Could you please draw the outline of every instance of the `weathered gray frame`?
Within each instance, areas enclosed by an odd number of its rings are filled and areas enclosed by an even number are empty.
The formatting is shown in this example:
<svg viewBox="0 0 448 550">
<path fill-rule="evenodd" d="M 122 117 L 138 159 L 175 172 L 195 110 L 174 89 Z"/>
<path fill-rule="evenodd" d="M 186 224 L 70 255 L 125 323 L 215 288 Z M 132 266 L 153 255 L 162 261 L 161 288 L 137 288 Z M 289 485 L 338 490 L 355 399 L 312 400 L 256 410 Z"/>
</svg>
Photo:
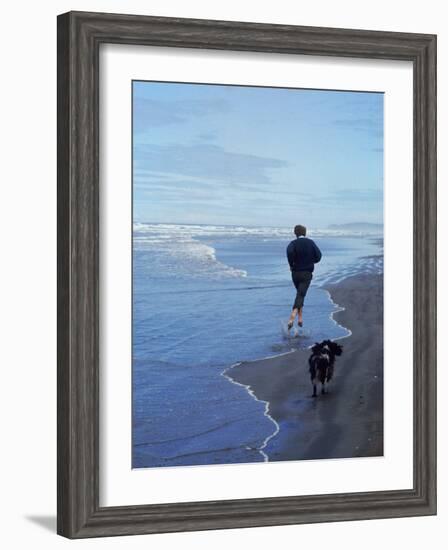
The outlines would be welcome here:
<svg viewBox="0 0 448 550">
<path fill-rule="evenodd" d="M 109 14 L 71 12 L 58 16 L 58 513 L 57 532 L 71 538 L 260 526 L 316 522 L 426 515 L 436 514 L 436 36 L 429 35 L 306 27 Z M 99 421 L 98 345 L 99 323 L 99 185 L 98 124 L 99 46 L 103 43 L 113 43 L 266 52 L 406 60 L 413 62 L 414 78 L 414 429 L 414 489 L 346 494 L 302 496 L 169 504 L 108 507 L 99 507 Z"/>
</svg>

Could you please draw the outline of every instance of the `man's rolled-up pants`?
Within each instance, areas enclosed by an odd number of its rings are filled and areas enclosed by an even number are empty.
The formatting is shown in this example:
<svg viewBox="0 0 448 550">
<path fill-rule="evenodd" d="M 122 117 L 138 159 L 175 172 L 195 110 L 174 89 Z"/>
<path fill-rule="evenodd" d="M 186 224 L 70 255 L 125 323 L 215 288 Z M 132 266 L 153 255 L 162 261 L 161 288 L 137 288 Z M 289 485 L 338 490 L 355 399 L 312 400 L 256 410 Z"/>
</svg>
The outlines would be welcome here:
<svg viewBox="0 0 448 550">
<path fill-rule="evenodd" d="M 301 309 L 303 306 L 305 297 L 311 282 L 313 276 L 312 272 L 308 271 L 292 271 L 291 273 L 293 282 L 295 287 L 297 291 L 295 300 L 293 305 L 293 309 Z"/>
</svg>

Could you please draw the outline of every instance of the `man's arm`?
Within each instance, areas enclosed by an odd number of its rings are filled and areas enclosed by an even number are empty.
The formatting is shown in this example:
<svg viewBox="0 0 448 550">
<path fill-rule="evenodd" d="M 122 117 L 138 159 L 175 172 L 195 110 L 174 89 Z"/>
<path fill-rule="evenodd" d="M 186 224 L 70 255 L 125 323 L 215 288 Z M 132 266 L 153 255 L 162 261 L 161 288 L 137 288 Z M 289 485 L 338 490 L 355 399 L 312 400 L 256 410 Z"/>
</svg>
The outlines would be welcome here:
<svg viewBox="0 0 448 550">
<path fill-rule="evenodd" d="M 314 257 L 315 255 L 314 263 L 318 263 L 321 259 L 322 255 L 320 250 L 318 246 L 313 241 L 314 249 Z"/>
<path fill-rule="evenodd" d="M 295 258 L 295 250 L 294 241 L 293 241 L 288 245 L 287 249 L 286 254 L 287 252 L 287 257 L 290 268 L 292 269 Z"/>
</svg>

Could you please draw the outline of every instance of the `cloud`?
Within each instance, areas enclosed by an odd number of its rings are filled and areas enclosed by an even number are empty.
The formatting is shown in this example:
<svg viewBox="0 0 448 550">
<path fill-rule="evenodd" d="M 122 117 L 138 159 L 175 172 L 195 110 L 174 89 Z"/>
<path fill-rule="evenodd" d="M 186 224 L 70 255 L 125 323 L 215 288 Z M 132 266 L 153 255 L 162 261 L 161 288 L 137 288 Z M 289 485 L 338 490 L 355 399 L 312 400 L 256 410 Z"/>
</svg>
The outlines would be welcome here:
<svg viewBox="0 0 448 550">
<path fill-rule="evenodd" d="M 333 124 L 339 127 L 345 127 L 352 130 L 357 132 L 361 132 L 365 133 L 370 136 L 379 138 L 382 137 L 383 129 L 382 120 L 378 117 L 355 118 L 339 119 L 333 120 Z"/>
<path fill-rule="evenodd" d="M 315 199 L 324 204 L 333 204 L 336 206 L 345 205 L 348 203 L 358 203 L 366 206 L 378 203 L 378 202 L 382 201 L 383 193 L 382 188 L 377 188 L 375 189 L 342 189 L 337 192 L 322 196 Z"/>
<path fill-rule="evenodd" d="M 272 185 L 270 170 L 283 168 L 288 166 L 287 162 L 283 160 L 250 154 L 231 152 L 218 145 L 208 144 L 180 145 L 182 144 L 170 145 L 141 144 L 135 146 L 134 152 L 135 170 L 148 170 L 153 173 L 170 174 L 180 177 L 196 178 L 237 185 Z"/>
<path fill-rule="evenodd" d="M 213 141 L 217 139 L 217 135 L 215 133 L 207 132 L 209 133 L 204 133 L 198 134 L 197 138 L 200 140 L 205 141 Z"/>
<path fill-rule="evenodd" d="M 201 117 L 215 113 L 227 113 L 229 110 L 229 105 L 225 100 L 219 99 L 186 100 L 170 101 L 164 101 L 135 97 L 133 105 L 133 116 L 134 130 L 139 133 L 153 127 L 158 127 L 176 124 L 184 124 L 189 118 Z"/>
</svg>

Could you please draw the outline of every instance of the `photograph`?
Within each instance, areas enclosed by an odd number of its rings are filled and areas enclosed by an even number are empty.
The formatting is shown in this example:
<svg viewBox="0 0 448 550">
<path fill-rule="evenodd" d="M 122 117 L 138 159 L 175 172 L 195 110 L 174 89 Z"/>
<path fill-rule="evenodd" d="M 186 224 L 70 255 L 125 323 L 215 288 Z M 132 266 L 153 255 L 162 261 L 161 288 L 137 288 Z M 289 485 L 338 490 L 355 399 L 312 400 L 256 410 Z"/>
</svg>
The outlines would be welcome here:
<svg viewBox="0 0 448 550">
<path fill-rule="evenodd" d="M 401 10 L 395 25 L 373 24 L 372 16 L 346 21 L 304 11 L 285 19 L 278 8 L 254 21 L 249 13 L 229 18 L 224 14 L 190 13 L 183 3 L 180 10 L 164 14 L 66 11 L 57 16 L 57 300 L 57 534 L 70 539 L 170 533 L 309 524 L 305 531 L 345 522 L 437 515 L 437 28 L 425 24 L 422 10 L 411 26 Z"/>
<path fill-rule="evenodd" d="M 132 110 L 132 306 L 132 469 L 160 468 L 374 457 L 383 457 L 383 190 L 384 94 L 380 92 L 133 80 L 130 89 Z"/>
</svg>

